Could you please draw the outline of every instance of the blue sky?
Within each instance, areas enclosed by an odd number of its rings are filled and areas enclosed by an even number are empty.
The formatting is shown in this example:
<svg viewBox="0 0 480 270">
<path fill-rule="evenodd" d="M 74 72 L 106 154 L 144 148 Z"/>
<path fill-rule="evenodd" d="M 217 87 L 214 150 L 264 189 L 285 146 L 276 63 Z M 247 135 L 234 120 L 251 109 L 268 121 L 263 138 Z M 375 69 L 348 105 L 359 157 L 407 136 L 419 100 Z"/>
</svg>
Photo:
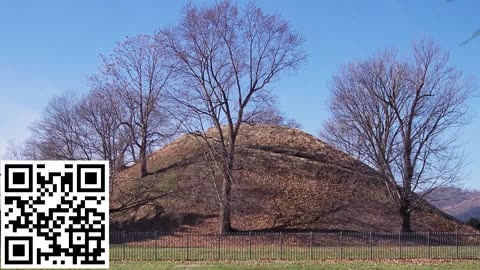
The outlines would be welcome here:
<svg viewBox="0 0 480 270">
<path fill-rule="evenodd" d="M 85 76 L 95 72 L 99 62 L 98 54 L 110 52 L 117 42 L 121 41 L 127 36 L 151 32 L 160 27 L 174 23 L 178 20 L 180 8 L 188 1 L 98 1 L 94 0 L 70 1 L 0 1 L 0 156 L 2 156 L 6 142 L 12 138 L 19 142 L 28 135 L 28 125 L 39 117 L 42 109 L 52 96 L 68 91 L 87 92 Z M 308 62 L 301 67 L 296 74 L 283 77 L 274 84 L 281 109 L 289 116 L 299 120 L 307 132 L 317 134 L 323 120 L 328 117 L 326 102 L 328 95 L 328 84 L 332 76 L 342 64 L 365 58 L 384 48 L 397 48 L 402 53 L 407 53 L 412 40 L 426 38 L 433 39 L 450 52 L 451 62 L 466 73 L 480 77 L 480 36 L 463 46 L 459 45 L 480 27 L 480 1 L 474 0 L 402 0 L 363 0 L 277 1 L 256 1 L 266 11 L 279 13 L 289 20 L 296 30 L 303 34 L 306 40 L 305 48 L 309 55 Z M 465 186 L 480 189 L 480 139 L 480 119 L 478 116 L 461 136 L 468 159 Z M 471 101 L 472 110 L 480 117 L 480 98 Z"/>
</svg>

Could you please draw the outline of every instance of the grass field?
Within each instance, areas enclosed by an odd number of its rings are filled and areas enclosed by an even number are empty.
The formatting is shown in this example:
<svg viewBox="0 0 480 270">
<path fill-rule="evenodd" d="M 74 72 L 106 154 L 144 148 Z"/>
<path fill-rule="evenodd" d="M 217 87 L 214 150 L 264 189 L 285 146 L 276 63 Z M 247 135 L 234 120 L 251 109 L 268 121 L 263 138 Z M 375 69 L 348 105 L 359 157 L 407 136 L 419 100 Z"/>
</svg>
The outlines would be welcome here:
<svg viewBox="0 0 480 270">
<path fill-rule="evenodd" d="M 419 270 L 443 270 L 450 269 L 473 270 L 480 269 L 480 261 L 422 261 L 380 262 L 318 262 L 314 263 L 310 262 L 257 262 L 253 261 L 248 263 L 230 262 L 232 263 L 220 262 L 196 263 L 192 262 L 156 262 L 152 263 L 144 262 L 128 262 L 130 263 L 114 262 L 110 264 L 110 269 L 122 270 L 139 269 L 137 270 L 162 269 L 196 269 L 219 270 L 242 269 L 248 270 L 265 269 L 319 269 L 332 270 L 351 269 L 360 270 L 367 269 L 371 270 L 376 269 L 376 270 L 391 269 L 408 270 L 412 269 Z"/>
</svg>

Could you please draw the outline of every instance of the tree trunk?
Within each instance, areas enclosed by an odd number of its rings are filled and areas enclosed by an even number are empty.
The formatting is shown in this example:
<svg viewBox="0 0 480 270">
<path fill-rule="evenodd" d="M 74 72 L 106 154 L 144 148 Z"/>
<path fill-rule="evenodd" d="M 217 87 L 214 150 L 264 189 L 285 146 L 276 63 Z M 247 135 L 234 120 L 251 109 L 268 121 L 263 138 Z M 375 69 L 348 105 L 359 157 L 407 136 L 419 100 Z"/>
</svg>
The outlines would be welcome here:
<svg viewBox="0 0 480 270">
<path fill-rule="evenodd" d="M 225 234 L 232 231 L 231 222 L 231 192 L 233 180 L 234 153 L 235 147 L 231 144 L 235 142 L 235 137 L 231 137 L 230 141 L 231 141 L 229 154 L 227 158 L 226 171 L 225 170 L 222 186 L 222 198 L 220 210 L 220 234 Z"/>
<path fill-rule="evenodd" d="M 147 163 L 146 158 L 147 157 L 143 156 L 141 158 L 141 177 L 144 177 L 148 175 L 147 167 Z"/>
<path fill-rule="evenodd" d="M 231 231 L 232 227 L 231 226 L 231 211 L 230 207 L 231 187 L 231 182 L 229 178 L 228 177 L 224 177 L 222 188 L 222 196 L 223 202 L 220 203 L 220 231 L 219 229 L 220 234 L 225 234 Z"/>
<path fill-rule="evenodd" d="M 146 147 L 145 143 L 144 145 L 143 143 L 140 149 L 140 155 L 141 171 L 140 176 L 143 177 L 147 176 L 148 175 L 147 166 L 146 148 Z"/>
<path fill-rule="evenodd" d="M 410 121 L 406 132 L 408 135 L 403 139 L 404 143 L 405 152 L 403 158 L 403 163 L 404 171 L 402 196 L 401 197 L 402 199 L 400 207 L 400 213 L 402 220 L 402 232 L 411 232 L 411 211 L 412 181 L 414 173 L 414 167 L 412 163 L 412 151 L 411 128 L 412 122 Z"/>
<path fill-rule="evenodd" d="M 402 226 L 401 228 L 402 232 L 411 232 L 411 212 L 409 209 L 410 207 L 406 205 L 403 205 L 400 209 L 400 214 L 402 221 Z M 408 201 L 407 203 L 404 204 L 408 204 Z"/>
</svg>

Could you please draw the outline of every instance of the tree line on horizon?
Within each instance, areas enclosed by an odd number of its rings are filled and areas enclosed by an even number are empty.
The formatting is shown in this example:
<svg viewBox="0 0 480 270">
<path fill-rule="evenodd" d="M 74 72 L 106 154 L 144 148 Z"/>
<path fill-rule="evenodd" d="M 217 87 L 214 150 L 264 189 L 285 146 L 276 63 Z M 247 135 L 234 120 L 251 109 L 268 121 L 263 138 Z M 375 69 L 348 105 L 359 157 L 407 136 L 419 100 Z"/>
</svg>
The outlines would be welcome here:
<svg viewBox="0 0 480 270">
<path fill-rule="evenodd" d="M 224 1 L 208 6 L 186 5 L 176 25 L 158 29 L 155 33 L 129 37 L 118 43 L 111 54 L 102 56 L 98 72 L 88 77 L 89 92 L 81 96 L 69 93 L 53 98 L 45 108 L 40 119 L 31 125 L 31 136 L 19 145 L 11 144 L 8 150 L 12 158 L 37 160 L 46 159 L 96 159 L 109 160 L 113 175 L 134 162 L 140 164 L 139 181 L 150 173 L 147 166 L 148 155 L 180 134 L 191 133 L 199 140 L 206 158 L 216 172 L 209 181 L 219 183 L 217 191 L 219 210 L 219 233 L 226 233 L 232 230 L 230 201 L 232 197 L 232 186 L 236 181 L 236 140 L 242 125 L 263 123 L 300 127 L 299 123 L 287 117 L 277 108 L 271 86 L 282 75 L 298 70 L 307 57 L 303 48 L 304 38 L 280 15 L 270 15 L 251 2 L 241 7 L 230 1 Z M 418 193 L 427 194 L 438 187 L 457 180 L 461 170 L 462 160 L 454 132 L 469 122 L 468 100 L 473 95 L 474 83 L 448 62 L 448 54 L 433 42 L 421 41 L 413 44 L 411 57 L 400 58 L 395 51 L 385 51 L 367 60 L 354 62 L 341 69 L 333 78 L 329 103 L 332 117 L 324 123 L 320 136 L 331 144 L 366 163 L 381 174 L 392 201 L 398 206 L 403 231 L 411 231 L 410 215 L 422 198 Z M 214 139 L 206 132 L 212 128 L 217 135 Z"/>
</svg>

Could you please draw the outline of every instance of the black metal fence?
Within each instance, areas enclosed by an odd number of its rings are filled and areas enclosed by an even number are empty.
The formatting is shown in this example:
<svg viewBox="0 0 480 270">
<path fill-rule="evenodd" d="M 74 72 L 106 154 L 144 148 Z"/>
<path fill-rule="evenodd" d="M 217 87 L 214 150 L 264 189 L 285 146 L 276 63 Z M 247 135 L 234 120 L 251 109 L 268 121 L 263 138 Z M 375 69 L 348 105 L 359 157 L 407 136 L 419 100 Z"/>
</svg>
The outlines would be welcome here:
<svg viewBox="0 0 480 270">
<path fill-rule="evenodd" d="M 307 233 L 233 233 L 226 235 L 202 234 L 178 234 L 154 232 L 111 232 L 110 237 L 110 261 L 141 261 L 210 260 L 323 260 L 334 259 L 338 260 L 357 259 L 458 259 L 480 259 L 480 234 L 425 232 L 427 233 L 347 233 L 343 232 L 335 233 L 319 233 L 315 232 Z"/>
</svg>

